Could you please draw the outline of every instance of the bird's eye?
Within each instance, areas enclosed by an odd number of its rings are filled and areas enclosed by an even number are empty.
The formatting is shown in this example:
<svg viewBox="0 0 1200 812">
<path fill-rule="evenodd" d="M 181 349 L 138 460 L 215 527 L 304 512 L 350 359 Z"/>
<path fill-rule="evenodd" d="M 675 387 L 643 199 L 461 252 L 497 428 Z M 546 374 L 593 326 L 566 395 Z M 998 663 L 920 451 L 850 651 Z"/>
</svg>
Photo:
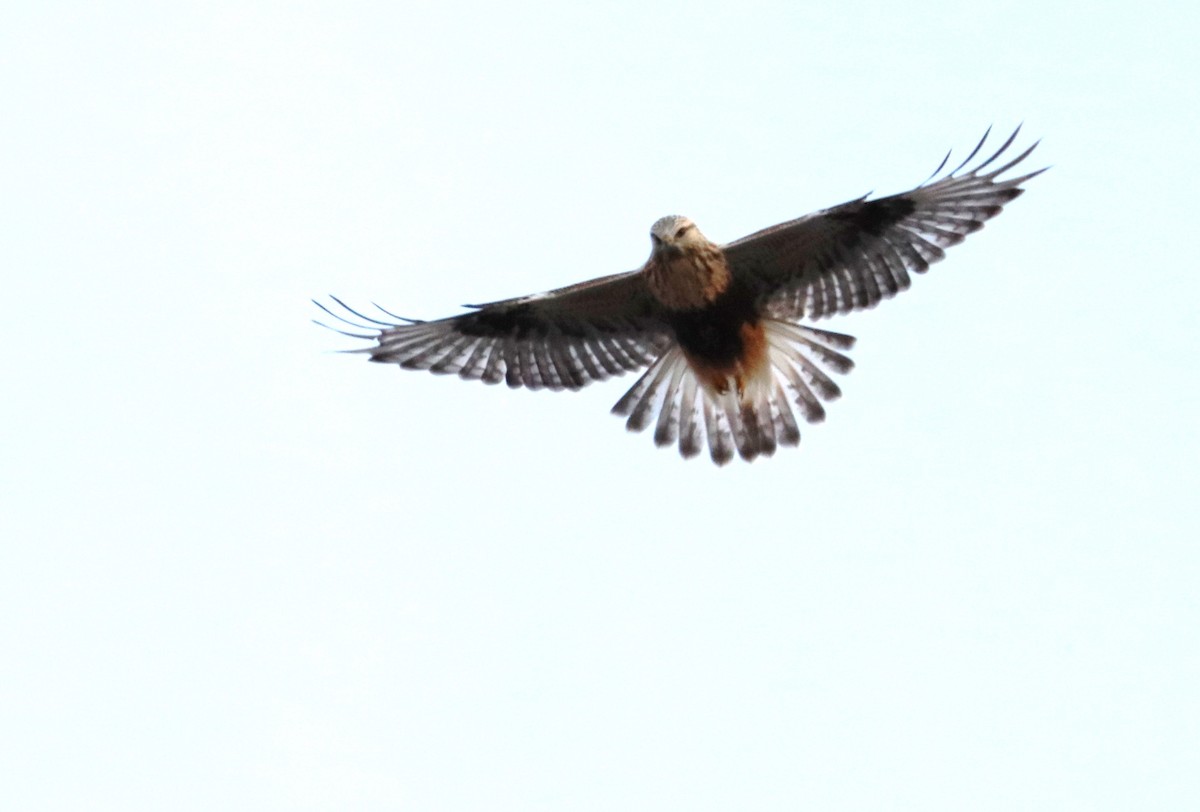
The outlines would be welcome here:
<svg viewBox="0 0 1200 812">
<path fill-rule="evenodd" d="M 691 229 L 691 225 L 685 225 L 678 230 L 675 235 L 676 240 L 680 238 Z"/>
</svg>

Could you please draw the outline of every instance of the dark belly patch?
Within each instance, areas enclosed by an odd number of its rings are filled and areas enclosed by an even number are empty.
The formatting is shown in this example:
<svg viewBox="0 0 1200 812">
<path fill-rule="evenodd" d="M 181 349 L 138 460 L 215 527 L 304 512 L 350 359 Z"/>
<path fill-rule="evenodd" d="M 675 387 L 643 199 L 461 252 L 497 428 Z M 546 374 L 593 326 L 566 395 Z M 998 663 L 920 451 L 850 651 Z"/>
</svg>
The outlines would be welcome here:
<svg viewBox="0 0 1200 812">
<path fill-rule="evenodd" d="M 707 386 L 720 392 L 727 391 L 729 378 L 733 378 L 740 391 L 745 378 L 754 372 L 766 357 L 766 340 L 753 298 L 747 290 L 734 285 L 705 308 L 674 312 L 671 317 L 671 326 L 680 345 L 697 375 Z"/>
<path fill-rule="evenodd" d="M 669 320 L 680 346 L 692 356 L 705 359 L 714 363 L 728 363 L 737 359 L 743 351 L 742 324 L 757 324 L 759 317 L 753 292 L 746 285 L 735 282 L 705 307 L 671 312 Z"/>
</svg>

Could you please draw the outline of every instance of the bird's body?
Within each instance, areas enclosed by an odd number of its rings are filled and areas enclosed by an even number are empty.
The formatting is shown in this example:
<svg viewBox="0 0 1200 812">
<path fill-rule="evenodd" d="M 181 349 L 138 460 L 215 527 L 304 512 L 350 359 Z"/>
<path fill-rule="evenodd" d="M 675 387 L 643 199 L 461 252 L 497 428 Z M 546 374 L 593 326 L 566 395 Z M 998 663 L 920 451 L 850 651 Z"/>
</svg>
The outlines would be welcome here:
<svg viewBox="0 0 1200 812">
<path fill-rule="evenodd" d="M 766 343 L 759 310 L 752 289 L 734 276 L 721 249 L 707 240 L 689 219 L 674 215 L 660 219 L 651 229 L 654 251 L 642 270 L 648 290 L 663 310 L 667 321 L 693 373 L 711 394 L 724 394 L 731 386 L 743 392 L 747 383 L 764 366 Z"/>
<path fill-rule="evenodd" d="M 676 215 L 662 218 L 651 227 L 652 254 L 641 269 L 539 294 L 477 306 L 467 314 L 431 322 L 388 323 L 350 311 L 379 333 L 354 335 L 378 342 L 364 351 L 375 361 L 529 388 L 572 389 L 628 371 L 647 370 L 614 408 L 634 431 L 655 422 L 655 444 L 677 444 L 684 457 L 701 452 L 706 435 L 712 460 L 722 465 L 736 453 L 748 460 L 800 442 L 796 414 L 811 423 L 824 419 L 822 400 L 834 400 L 841 392 L 825 370 L 846 373 L 854 364 L 841 351 L 852 347 L 854 338 L 794 323 L 873 306 L 910 285 L 909 271 L 921 272 L 1022 192 L 1018 185 L 1040 172 L 1002 181 L 996 177 L 1025 158 L 1033 146 L 999 168 L 983 173 L 1015 140 L 1016 131 L 993 156 L 963 175 L 956 175 L 979 151 L 983 140 L 960 166 L 942 179 L 909 192 L 871 201 L 862 198 L 761 231 L 722 247 L 709 241 L 689 219 Z"/>
</svg>

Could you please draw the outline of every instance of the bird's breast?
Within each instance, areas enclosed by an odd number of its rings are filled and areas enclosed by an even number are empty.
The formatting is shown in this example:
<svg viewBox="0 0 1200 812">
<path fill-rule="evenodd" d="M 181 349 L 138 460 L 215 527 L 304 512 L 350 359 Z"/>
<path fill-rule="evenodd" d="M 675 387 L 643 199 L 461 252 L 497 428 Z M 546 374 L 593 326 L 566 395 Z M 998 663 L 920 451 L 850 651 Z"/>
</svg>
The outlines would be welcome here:
<svg viewBox="0 0 1200 812">
<path fill-rule="evenodd" d="M 647 285 L 653 296 L 667 309 L 673 311 L 692 310 L 709 306 L 730 288 L 732 276 L 724 255 L 715 245 L 702 248 L 691 248 L 673 253 L 663 252 L 652 257 L 644 269 Z"/>
</svg>

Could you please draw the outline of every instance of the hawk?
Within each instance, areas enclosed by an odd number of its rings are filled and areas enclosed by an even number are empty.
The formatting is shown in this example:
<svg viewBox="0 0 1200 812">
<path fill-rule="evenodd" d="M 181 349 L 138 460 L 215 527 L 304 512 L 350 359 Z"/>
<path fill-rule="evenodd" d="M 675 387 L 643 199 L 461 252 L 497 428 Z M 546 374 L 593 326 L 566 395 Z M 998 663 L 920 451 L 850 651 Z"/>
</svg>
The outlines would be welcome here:
<svg viewBox="0 0 1200 812">
<path fill-rule="evenodd" d="M 690 219 L 675 214 L 651 225 L 651 255 L 641 268 L 542 293 L 468 307 L 471 312 L 430 322 L 404 318 L 378 307 L 389 321 L 366 316 L 333 299 L 350 317 L 314 301 L 327 314 L 368 333 L 339 332 L 375 343 L 358 351 L 376 362 L 529 389 L 573 390 L 627 372 L 645 371 L 612 409 L 632 432 L 653 426 L 656 446 L 676 445 L 684 458 L 694 457 L 707 445 L 712 461 L 721 466 L 737 455 L 748 461 L 800 443 L 799 418 L 810 424 L 824 420 L 824 402 L 838 398 L 841 390 L 828 373 L 848 373 L 854 337 L 798 323 L 869 308 L 909 287 L 911 272 L 921 273 L 1023 192 L 1021 185 L 1045 169 L 1002 180 L 998 177 L 1028 158 L 1037 142 L 1012 158 L 1009 152 L 1020 127 L 992 155 L 968 170 L 988 138 L 988 132 L 959 166 L 939 178 L 949 153 L 926 182 L 908 192 L 870 200 L 867 195 L 721 245 L 710 242 Z"/>
</svg>

